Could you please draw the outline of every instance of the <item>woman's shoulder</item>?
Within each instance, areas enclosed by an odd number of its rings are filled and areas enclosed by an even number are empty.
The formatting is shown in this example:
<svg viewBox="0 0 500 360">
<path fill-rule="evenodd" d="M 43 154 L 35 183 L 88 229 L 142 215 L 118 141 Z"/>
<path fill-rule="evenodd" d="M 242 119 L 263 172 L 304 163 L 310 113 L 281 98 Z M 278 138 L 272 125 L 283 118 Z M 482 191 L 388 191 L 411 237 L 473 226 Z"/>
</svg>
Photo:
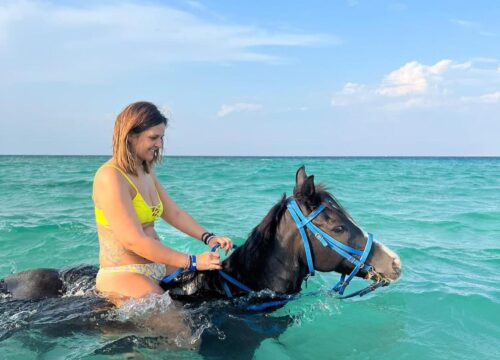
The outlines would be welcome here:
<svg viewBox="0 0 500 360">
<path fill-rule="evenodd" d="M 114 164 L 112 160 L 110 160 L 105 163 L 99 167 L 95 174 L 94 179 L 94 184 L 111 185 L 115 185 L 121 183 L 122 181 L 119 168 Z"/>
</svg>

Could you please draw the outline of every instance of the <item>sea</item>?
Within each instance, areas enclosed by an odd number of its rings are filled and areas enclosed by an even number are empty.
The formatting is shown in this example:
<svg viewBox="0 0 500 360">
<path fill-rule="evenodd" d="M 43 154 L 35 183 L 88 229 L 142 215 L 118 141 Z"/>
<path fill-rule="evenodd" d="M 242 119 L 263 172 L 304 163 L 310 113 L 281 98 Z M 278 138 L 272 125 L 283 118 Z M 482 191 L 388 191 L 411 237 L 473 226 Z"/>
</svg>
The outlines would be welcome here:
<svg viewBox="0 0 500 360">
<path fill-rule="evenodd" d="M 91 282 L 68 285 L 69 291 L 61 298 L 30 301 L 13 300 L 0 294 L 0 359 L 398 359 L 500 359 L 500 158 L 324 157 L 184 157 L 166 156 L 156 170 L 158 177 L 173 199 L 208 230 L 231 237 L 235 244 L 241 244 L 283 194 L 292 195 L 296 171 L 301 165 L 334 195 L 362 228 L 399 255 L 402 263 L 402 274 L 398 281 L 362 297 L 342 300 L 327 290 L 339 279 L 337 273 L 318 273 L 303 284 L 302 296 L 276 311 L 248 313 L 229 300 L 207 302 L 191 307 L 175 303 L 167 294 L 130 302 L 121 309 L 103 306 Z M 94 172 L 107 160 L 107 156 L 0 156 L 0 278 L 32 268 L 67 268 L 86 264 L 98 265 L 98 245 L 91 195 Z M 195 253 L 206 251 L 203 245 L 165 223 L 158 223 L 157 230 L 164 244 L 181 251 Z M 356 289 L 368 285 L 364 279 L 355 279 L 351 288 Z"/>
</svg>

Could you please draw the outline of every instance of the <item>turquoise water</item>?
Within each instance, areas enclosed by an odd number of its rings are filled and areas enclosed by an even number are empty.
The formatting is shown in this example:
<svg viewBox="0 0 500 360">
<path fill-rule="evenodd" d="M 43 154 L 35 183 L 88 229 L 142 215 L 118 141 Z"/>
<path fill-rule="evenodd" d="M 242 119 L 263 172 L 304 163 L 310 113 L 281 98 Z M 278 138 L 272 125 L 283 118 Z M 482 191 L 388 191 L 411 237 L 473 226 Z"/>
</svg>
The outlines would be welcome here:
<svg viewBox="0 0 500 360">
<path fill-rule="evenodd" d="M 316 181 L 326 184 L 362 227 L 401 256 L 404 271 L 399 281 L 363 298 L 343 301 L 331 296 L 304 297 L 265 317 L 272 322 L 274 317 L 289 316 L 294 320 L 278 337 L 264 337 L 255 346 L 254 359 L 499 359 L 500 352 L 500 159 L 426 158 L 230 158 L 170 157 L 157 170 L 160 179 L 174 199 L 208 229 L 231 236 L 236 243 L 241 243 L 283 193 L 291 194 L 296 168 L 305 163 L 308 174 L 314 174 Z M 0 278 L 14 272 L 37 267 L 63 267 L 86 263 L 96 265 L 98 251 L 91 198 L 92 176 L 106 157 L 36 157 L 0 156 Z M 170 344 L 145 345 L 139 340 L 152 337 L 148 332 L 111 334 L 100 329 L 98 320 L 91 320 L 90 330 L 75 328 L 61 336 L 46 330 L 68 320 L 36 313 L 37 309 L 20 308 L 0 313 L 0 329 L 10 328 L 10 334 L 0 333 L 1 357 L 10 359 L 95 358 L 201 358 L 196 351 Z M 201 252 L 204 246 L 162 223 L 157 229 L 164 243 L 182 251 Z M 337 274 L 327 273 L 310 279 L 304 293 L 328 287 L 337 280 Z M 131 343 L 109 356 L 98 351 L 109 341 L 135 334 Z M 136 304 L 135 309 L 112 315 L 127 319 L 151 311 L 151 305 Z M 74 293 L 76 303 L 92 296 L 92 291 L 87 290 Z M 166 297 L 157 304 L 167 310 L 171 305 Z M 205 322 L 193 339 L 214 324 Z M 233 334 L 219 334 L 219 341 L 223 343 Z M 363 285 L 359 279 L 354 287 Z"/>
</svg>

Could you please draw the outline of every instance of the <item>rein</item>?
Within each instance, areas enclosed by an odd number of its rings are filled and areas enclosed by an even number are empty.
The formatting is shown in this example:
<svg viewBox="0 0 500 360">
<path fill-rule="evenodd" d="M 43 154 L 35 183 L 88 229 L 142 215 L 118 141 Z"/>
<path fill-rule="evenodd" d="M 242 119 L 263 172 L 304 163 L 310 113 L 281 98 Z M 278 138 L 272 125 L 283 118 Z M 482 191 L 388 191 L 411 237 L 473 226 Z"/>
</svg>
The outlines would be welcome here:
<svg viewBox="0 0 500 360">
<path fill-rule="evenodd" d="M 372 291 L 382 286 L 386 286 L 387 282 L 381 280 L 369 285 L 362 289 L 347 295 L 343 295 L 346 288 L 350 282 L 361 269 L 368 271 L 372 271 L 373 267 L 365 262 L 371 250 L 373 242 L 373 235 L 368 232 L 368 239 L 364 250 L 362 251 L 355 249 L 340 242 L 329 235 L 313 224 L 312 220 L 317 217 L 320 213 L 326 209 L 326 205 L 322 204 L 307 216 L 303 214 L 294 198 L 291 197 L 287 199 L 287 208 L 291 215 L 297 227 L 303 241 L 308 267 L 308 274 L 305 276 L 315 276 L 315 271 L 309 241 L 306 231 L 307 228 L 321 244 L 335 251 L 354 265 L 354 269 L 346 278 L 346 274 L 342 274 L 339 281 L 332 287 L 331 292 L 340 294 L 340 299 L 351 298 L 355 296 L 363 296 Z M 234 297 L 227 283 L 228 282 L 244 292 L 250 293 L 254 291 L 222 270 L 218 270 L 219 274 L 222 278 L 222 286 L 225 293 L 228 298 Z M 284 299 L 257 304 L 246 306 L 246 310 L 259 311 L 284 305 L 290 301 L 299 298 L 300 294 L 293 295 L 283 295 Z M 161 281 L 167 284 L 186 271 L 182 267 L 178 269 Z M 220 247 L 219 243 L 211 249 L 212 252 L 217 251 Z"/>
</svg>

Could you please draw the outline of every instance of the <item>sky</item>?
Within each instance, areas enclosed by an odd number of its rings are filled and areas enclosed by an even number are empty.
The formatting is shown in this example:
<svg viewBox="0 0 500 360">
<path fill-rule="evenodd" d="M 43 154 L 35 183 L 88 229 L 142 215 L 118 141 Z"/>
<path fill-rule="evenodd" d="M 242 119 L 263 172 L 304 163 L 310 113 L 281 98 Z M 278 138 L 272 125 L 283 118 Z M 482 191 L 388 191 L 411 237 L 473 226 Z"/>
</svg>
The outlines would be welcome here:
<svg viewBox="0 0 500 360">
<path fill-rule="evenodd" d="M 165 155 L 244 156 L 500 156 L 500 1 L 397 1 L 393 0 L 283 1 L 186 0 L 168 1 L 20 1 L 0 0 L 0 154 L 71 155 L 110 155 L 113 125 L 117 115 L 127 104 L 142 100 L 154 102 L 169 118 L 165 144 Z"/>
</svg>

